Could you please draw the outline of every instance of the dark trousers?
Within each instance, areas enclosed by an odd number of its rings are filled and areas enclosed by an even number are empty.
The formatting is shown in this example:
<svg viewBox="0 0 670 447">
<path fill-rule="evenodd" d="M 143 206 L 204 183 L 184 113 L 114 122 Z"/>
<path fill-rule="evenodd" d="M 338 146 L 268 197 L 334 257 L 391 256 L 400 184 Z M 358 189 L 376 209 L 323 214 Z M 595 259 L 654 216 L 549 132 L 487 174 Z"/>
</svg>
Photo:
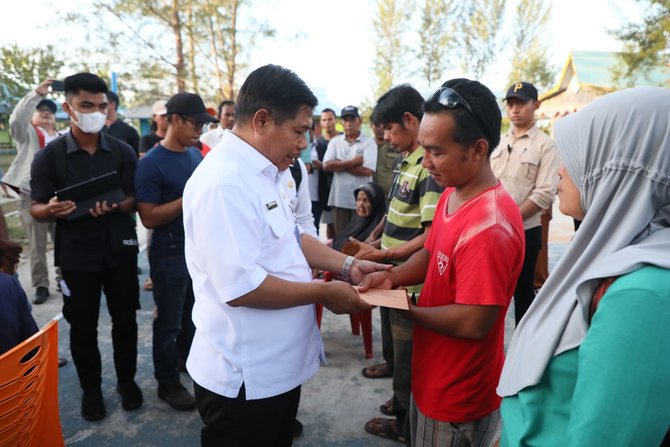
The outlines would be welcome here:
<svg viewBox="0 0 670 447">
<path fill-rule="evenodd" d="M 286 447 L 292 445 L 294 425 L 300 398 L 301 386 L 297 387 L 292 390 L 282 394 L 268 398 L 255 400 L 246 400 L 244 383 L 237 398 L 229 398 L 219 395 L 200 386 L 194 382 L 194 392 L 199 413 L 205 425 L 201 431 L 201 447 Z"/>
<path fill-rule="evenodd" d="M 332 212 L 335 237 L 342 233 L 354 216 L 355 210 L 335 207 L 334 206 L 330 208 Z"/>
<path fill-rule="evenodd" d="M 68 297 L 63 290 L 63 315 L 70 325 L 70 346 L 72 358 L 76 367 L 82 389 L 87 390 L 99 389 L 101 385 L 101 359 L 97 341 L 97 332 L 101 295 L 101 291 L 105 292 L 107 306 L 112 322 L 112 331 L 113 357 L 118 382 L 122 383 L 134 380 L 137 362 L 137 334 L 136 311 L 139 307 L 139 287 L 137 275 L 137 263 L 135 257 L 135 262 L 127 262 L 115 268 L 107 268 L 100 272 L 87 272 L 63 270 L 62 276 L 70 293 Z"/>
<path fill-rule="evenodd" d="M 153 323 L 153 351 L 154 373 L 156 380 L 162 384 L 176 384 L 179 380 L 178 362 L 187 358 L 195 331 L 195 327 L 191 319 L 194 300 L 192 281 L 187 269 L 184 256 L 161 256 L 162 250 L 154 248 L 150 256 L 151 276 L 153 283 L 153 295 L 157 310 L 157 316 Z"/>
<path fill-rule="evenodd" d="M 320 229 L 320 225 L 321 215 L 323 211 L 323 208 L 320 201 L 313 201 L 311 202 L 312 206 L 312 212 L 314 219 L 314 224 L 316 228 L 317 234 L 319 234 Z"/>
<path fill-rule="evenodd" d="M 537 258 L 541 247 L 542 237 L 542 227 L 538 226 L 525 231 L 525 254 L 523 266 L 514 292 L 515 314 L 515 319 L 517 325 L 525 314 L 532 302 L 535 296 L 534 285 L 533 286 Z"/>
<path fill-rule="evenodd" d="M 390 371 L 393 371 L 394 365 L 394 359 L 393 340 L 391 332 L 391 326 L 389 313 L 390 309 L 386 307 L 380 307 L 381 332 L 382 344 L 382 355 Z"/>
<path fill-rule="evenodd" d="M 412 338 L 414 325 L 411 319 L 407 316 L 407 312 L 394 309 L 390 309 L 389 316 L 393 342 L 394 359 L 393 378 L 393 411 L 396 417 L 396 427 L 405 437 L 409 446 L 411 440 L 409 411 L 410 411 L 411 378 L 412 360 Z"/>
</svg>

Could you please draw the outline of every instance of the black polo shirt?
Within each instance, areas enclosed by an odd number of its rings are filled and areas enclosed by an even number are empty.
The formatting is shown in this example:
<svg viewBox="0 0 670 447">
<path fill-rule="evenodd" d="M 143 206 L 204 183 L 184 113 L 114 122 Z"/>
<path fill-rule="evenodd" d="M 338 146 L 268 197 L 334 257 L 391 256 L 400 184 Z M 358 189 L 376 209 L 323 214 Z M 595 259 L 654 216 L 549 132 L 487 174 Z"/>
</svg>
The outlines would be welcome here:
<svg viewBox="0 0 670 447">
<path fill-rule="evenodd" d="M 31 176 L 31 198 L 36 202 L 47 203 L 59 189 L 114 171 L 118 171 L 124 193 L 128 196 L 134 194 L 134 177 L 137 161 L 133 149 L 125 143 L 101 133 L 98 144 L 98 149 L 92 155 L 80 148 L 70 132 L 50 142 L 43 150 L 37 153 L 32 163 Z M 112 213 L 97 218 L 87 215 L 72 220 L 58 219 L 56 223 L 56 239 L 55 243 L 56 263 L 64 270 L 98 272 L 108 268 L 115 268 L 125 262 L 137 262 L 136 245 L 128 244 L 119 246 L 119 232 L 122 228 L 127 242 L 130 238 L 126 233 L 132 227 L 134 233 L 134 224 L 129 214 L 119 213 Z"/>
<path fill-rule="evenodd" d="M 139 143 L 140 138 L 139 134 L 135 128 L 129 125 L 120 119 L 117 119 L 110 127 L 105 126 L 102 131 L 130 145 L 134 150 L 137 156 L 138 153 Z"/>
</svg>

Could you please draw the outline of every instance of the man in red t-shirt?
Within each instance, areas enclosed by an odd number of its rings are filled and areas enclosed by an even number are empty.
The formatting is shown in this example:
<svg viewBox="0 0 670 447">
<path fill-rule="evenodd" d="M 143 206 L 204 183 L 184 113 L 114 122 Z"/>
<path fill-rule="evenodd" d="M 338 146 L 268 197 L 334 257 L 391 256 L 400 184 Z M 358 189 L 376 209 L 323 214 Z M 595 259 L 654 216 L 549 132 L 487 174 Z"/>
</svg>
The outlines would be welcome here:
<svg viewBox="0 0 670 447">
<path fill-rule="evenodd" d="M 392 288 L 425 282 L 418 305 L 409 304 L 409 315 L 415 323 L 413 339 L 411 433 L 413 446 L 448 445 L 488 446 L 496 440 L 500 431 L 499 400 L 495 390 L 503 363 L 504 319 L 523 263 L 524 243 L 523 223 L 517 206 L 495 177 L 489 163 L 490 154 L 499 142 L 501 114 L 495 98 L 489 89 L 478 82 L 465 79 L 448 80 L 426 103 L 418 140 L 425 149 L 423 165 L 439 185 L 446 188 L 438 203 L 430 235 L 423 249 L 417 252 L 405 263 L 387 272 L 374 273 L 365 278 L 361 291 L 371 287 Z"/>
</svg>

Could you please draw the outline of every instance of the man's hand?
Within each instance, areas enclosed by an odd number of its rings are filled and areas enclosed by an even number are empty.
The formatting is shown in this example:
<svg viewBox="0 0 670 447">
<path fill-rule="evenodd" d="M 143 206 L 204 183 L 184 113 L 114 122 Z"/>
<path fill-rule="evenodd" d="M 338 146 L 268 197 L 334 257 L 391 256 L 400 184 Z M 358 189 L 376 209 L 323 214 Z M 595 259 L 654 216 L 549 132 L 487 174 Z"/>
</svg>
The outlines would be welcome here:
<svg viewBox="0 0 670 447">
<path fill-rule="evenodd" d="M 323 169 L 323 165 L 321 161 L 319 160 L 312 160 L 312 164 L 315 169 L 318 170 L 322 171 Z"/>
<path fill-rule="evenodd" d="M 331 311 L 336 314 L 351 313 L 355 313 L 371 309 L 369 304 L 361 299 L 357 291 L 352 286 L 345 282 L 338 281 L 325 284 L 328 288 L 329 293 L 326 294 L 322 304 Z"/>
<path fill-rule="evenodd" d="M 371 244 L 361 242 L 357 240 L 350 236 L 349 242 L 353 244 L 357 249 L 354 255 L 355 258 L 361 260 L 367 260 L 371 261 L 380 262 L 384 260 L 384 253 L 380 250 L 376 248 Z"/>
<path fill-rule="evenodd" d="M 351 266 L 349 272 L 350 279 L 352 284 L 359 284 L 367 277 L 365 276 L 375 272 L 382 272 L 387 271 L 393 268 L 393 265 L 387 264 L 382 264 L 370 261 L 355 260 Z"/>
<path fill-rule="evenodd" d="M 72 213 L 76 208 L 75 202 L 71 201 L 59 201 L 57 197 L 55 196 L 49 200 L 48 204 L 48 208 L 50 215 L 58 219 L 63 218 Z"/>
<path fill-rule="evenodd" d="M 389 271 L 382 271 L 378 272 L 372 273 L 364 277 L 364 278 L 359 284 L 358 289 L 360 292 L 364 292 L 368 290 L 373 288 L 380 289 L 384 289 L 388 290 L 393 288 L 393 284 L 391 279 L 391 275 Z M 387 267 L 391 268 L 392 266 L 388 265 Z"/>
<path fill-rule="evenodd" d="M 12 275 L 15 273 L 16 264 L 19 262 L 22 249 L 21 245 L 7 239 L 0 239 L 0 267 L 5 274 Z"/>
<path fill-rule="evenodd" d="M 352 167 L 357 167 L 363 165 L 364 159 L 362 155 L 357 155 L 350 160 L 353 165 Z"/>
<path fill-rule="evenodd" d="M 48 94 L 49 92 L 49 88 L 52 83 L 53 80 L 49 79 L 47 79 L 41 83 L 36 86 L 35 91 L 38 95 L 44 96 Z"/>
<path fill-rule="evenodd" d="M 97 202 L 94 208 L 89 208 L 89 214 L 93 217 L 99 217 L 103 215 L 111 213 L 118 210 L 119 206 L 117 203 L 113 203 L 109 206 L 106 200 L 102 202 Z"/>
</svg>

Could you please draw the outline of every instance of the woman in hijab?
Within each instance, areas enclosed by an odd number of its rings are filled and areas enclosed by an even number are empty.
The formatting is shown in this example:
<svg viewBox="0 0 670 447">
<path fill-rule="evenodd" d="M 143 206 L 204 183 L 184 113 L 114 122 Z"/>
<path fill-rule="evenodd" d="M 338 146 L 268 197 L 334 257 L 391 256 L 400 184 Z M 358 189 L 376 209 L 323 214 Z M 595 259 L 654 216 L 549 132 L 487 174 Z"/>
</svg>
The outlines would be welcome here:
<svg viewBox="0 0 670 447">
<path fill-rule="evenodd" d="M 351 236 L 360 241 L 364 241 L 382 219 L 386 211 L 385 206 L 385 199 L 383 190 L 381 186 L 373 181 L 362 185 L 353 192 L 356 199 L 356 215 L 339 235 L 333 241 L 333 249 L 340 251 Z"/>
<path fill-rule="evenodd" d="M 502 446 L 659 446 L 670 424 L 670 90 L 648 87 L 624 90 L 604 96 L 577 113 L 558 120 L 555 125 L 555 139 L 563 160 L 558 191 L 561 212 L 583 221 L 567 250 L 516 330 L 508 351 L 498 390 L 504 398 L 501 408 L 503 420 Z"/>
</svg>

